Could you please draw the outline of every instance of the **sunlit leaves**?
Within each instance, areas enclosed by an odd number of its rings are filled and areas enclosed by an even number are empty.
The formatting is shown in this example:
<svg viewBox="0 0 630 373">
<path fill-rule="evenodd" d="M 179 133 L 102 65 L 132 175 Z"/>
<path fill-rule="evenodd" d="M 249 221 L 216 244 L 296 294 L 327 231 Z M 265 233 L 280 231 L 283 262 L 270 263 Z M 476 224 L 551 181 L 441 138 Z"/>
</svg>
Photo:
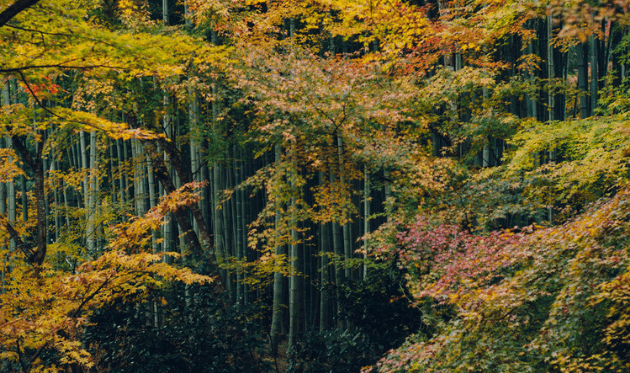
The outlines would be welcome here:
<svg viewBox="0 0 630 373">
<path fill-rule="evenodd" d="M 565 204 L 571 201 L 581 203 L 590 201 L 613 186 L 625 184 L 627 169 L 627 151 L 630 147 L 625 132 L 626 124 L 622 118 L 609 117 L 605 118 L 546 123 L 525 122 L 520 132 L 514 139 L 515 150 L 509 158 L 508 173 L 513 175 L 526 173 L 527 177 L 533 180 L 537 180 L 527 192 L 542 201 L 551 202 L 548 198 L 554 196 L 555 202 Z M 552 148 L 556 154 L 556 158 L 563 160 L 557 163 L 543 163 L 548 153 Z"/>
<path fill-rule="evenodd" d="M 24 173 L 21 168 L 16 164 L 17 158 L 15 152 L 11 149 L 0 149 L 0 182 L 5 183 L 14 180 L 17 176 L 25 174 Z"/>
<path fill-rule="evenodd" d="M 91 357 L 83 348 L 78 338 L 87 321 L 87 317 L 96 309 L 117 300 L 136 301 L 144 299 L 150 290 L 162 286 L 165 282 L 180 281 L 186 284 L 211 282 L 212 278 L 196 274 L 187 268 L 178 268 L 163 261 L 164 256 L 179 257 L 178 253 L 149 253 L 144 246 L 151 238 L 151 229 L 159 228 L 168 213 L 198 201 L 199 197 L 195 191 L 202 184 L 195 183 L 185 185 L 173 194 L 167 196 L 143 217 L 111 227 L 113 237 L 107 250 L 97 258 L 85 258 L 72 254 L 78 251 L 75 247 L 64 247 L 63 241 L 50 249 L 50 260 L 40 267 L 34 267 L 7 251 L 3 251 L 3 292 L 0 296 L 0 343 L 5 351 L 4 358 L 26 364 L 25 358 L 29 358 L 34 369 L 46 368 L 49 372 L 65 371 L 64 364 L 76 364 L 87 367 L 92 365 Z M 75 272 L 67 272 L 53 264 L 57 256 L 67 250 L 70 258 L 77 263 Z M 38 356 L 45 349 L 57 351 L 61 366 L 55 367 L 46 366 Z"/>
<path fill-rule="evenodd" d="M 472 235 L 456 227 L 431 222 L 421 218 L 400 235 L 397 247 L 392 246 L 387 250 L 400 259 L 424 298 L 419 298 L 419 305 L 431 297 L 455 308 L 457 314 L 452 319 L 438 323 L 440 330 L 432 339 L 423 341 L 412 337 L 407 345 L 392 353 L 378 364 L 378 370 L 384 372 L 409 372 L 473 370 L 545 372 L 554 369 L 571 372 L 604 370 L 618 372 L 626 371 L 627 355 L 627 304 L 626 300 L 628 254 L 627 249 L 628 218 L 630 213 L 628 192 L 623 191 L 613 198 L 594 205 L 585 214 L 561 226 L 542 229 L 531 227 L 520 233 L 496 232 L 486 235 Z"/>
<path fill-rule="evenodd" d="M 129 77 L 148 75 L 164 77 L 184 74 L 186 68 L 192 57 L 198 64 L 214 61 L 224 48 L 213 47 L 191 37 L 173 30 L 168 36 L 151 33 L 146 30 L 132 32 L 120 30 L 113 31 L 89 21 L 86 16 L 91 10 L 74 1 L 66 0 L 59 0 L 55 2 L 45 2 L 29 11 L 29 17 L 18 15 L 11 25 L 0 30 L 4 42 L 0 58 L 3 62 L 0 72 L 13 74 L 19 71 L 28 76 L 55 75 L 64 70 L 81 70 L 89 74 L 98 74 L 104 71 L 112 70 Z M 136 5 L 130 1 L 119 3 L 123 13 L 132 11 Z"/>
</svg>

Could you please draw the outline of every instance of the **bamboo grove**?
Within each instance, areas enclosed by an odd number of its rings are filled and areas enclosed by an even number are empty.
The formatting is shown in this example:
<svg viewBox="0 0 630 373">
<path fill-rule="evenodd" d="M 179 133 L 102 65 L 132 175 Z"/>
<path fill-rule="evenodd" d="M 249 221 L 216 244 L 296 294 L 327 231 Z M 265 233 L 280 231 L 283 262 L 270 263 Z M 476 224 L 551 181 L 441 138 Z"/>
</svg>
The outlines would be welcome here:
<svg viewBox="0 0 630 373">
<path fill-rule="evenodd" d="M 530 371 L 625 371 L 630 363 L 627 320 L 627 162 L 629 148 L 627 119 L 628 21 L 626 1 L 437 1 L 98 0 L 1 0 L 0 5 L 1 124 L 0 129 L 0 347 L 2 371 L 36 372 L 217 371 L 365 372 Z"/>
</svg>

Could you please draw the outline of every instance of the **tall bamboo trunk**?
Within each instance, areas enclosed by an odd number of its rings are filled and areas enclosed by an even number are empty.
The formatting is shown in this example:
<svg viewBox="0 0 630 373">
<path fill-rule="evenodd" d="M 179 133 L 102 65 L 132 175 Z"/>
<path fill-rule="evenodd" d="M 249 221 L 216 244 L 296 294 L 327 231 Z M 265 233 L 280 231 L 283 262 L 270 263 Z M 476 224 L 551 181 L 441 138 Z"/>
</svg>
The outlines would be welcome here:
<svg viewBox="0 0 630 373">
<path fill-rule="evenodd" d="M 54 226 L 55 242 L 59 241 L 60 231 L 60 224 L 59 217 L 60 201 L 58 184 L 58 180 L 55 180 L 53 188 L 54 212 Z M 28 212 L 26 194 L 26 180 L 22 175 L 22 196 L 23 220 L 26 221 L 28 220 Z M 57 169 L 57 162 L 53 155 L 51 165 L 51 170 L 53 171 Z"/>
<path fill-rule="evenodd" d="M 90 147 L 89 170 L 89 183 L 87 189 L 88 198 L 87 209 L 87 220 L 86 232 L 89 255 L 94 255 L 96 248 L 96 233 L 95 226 L 97 181 L 96 148 L 96 131 L 92 128 L 90 135 Z"/>
<path fill-rule="evenodd" d="M 6 199 L 7 195 L 6 190 L 6 185 L 4 182 L 0 182 L 0 214 L 5 214 L 7 210 L 7 206 Z M 0 136 L 0 149 L 4 149 L 4 138 Z M 0 244 L 0 247 L 4 248 L 4 246 Z"/>
<path fill-rule="evenodd" d="M 217 159 L 213 167 L 213 220 L 215 251 L 218 263 L 221 264 L 226 255 L 226 250 L 224 218 L 223 206 L 220 202 L 222 195 L 221 191 L 224 183 L 223 176 L 222 167 Z M 215 79 L 212 84 L 212 95 L 214 99 L 212 102 L 212 130 L 217 138 L 219 137 L 218 118 L 220 109 L 219 104 L 219 92 L 218 83 Z M 230 289 L 229 276 L 226 271 L 221 271 L 224 278 L 228 283 Z M 216 33 L 212 32 L 212 40 L 213 44 L 217 44 Z"/>
<path fill-rule="evenodd" d="M 83 174 L 83 183 L 82 187 L 83 197 L 83 205 L 86 209 L 86 222 L 87 220 L 87 208 L 89 205 L 88 201 L 89 185 L 89 170 L 87 148 L 83 129 L 79 133 L 79 140 L 81 160 L 81 167 Z"/>
<path fill-rule="evenodd" d="M 167 25 L 169 24 L 169 15 L 168 0 L 162 0 L 162 5 L 163 15 L 162 13 L 164 23 Z"/>
<path fill-rule="evenodd" d="M 320 332 L 326 331 L 329 327 L 329 296 L 327 291 L 327 287 L 329 283 L 329 273 L 328 254 L 330 250 L 330 231 L 328 223 L 320 223 L 319 227 L 320 235 L 320 242 L 319 246 L 321 255 L 320 278 L 320 318 L 319 322 Z M 324 173 L 319 170 L 318 175 L 320 185 L 324 184 Z"/>
<path fill-rule="evenodd" d="M 335 261 L 334 268 L 335 266 L 335 273 L 336 305 L 336 314 L 338 315 L 341 309 L 341 295 L 340 288 L 344 280 L 344 273 L 342 270 L 342 266 L 340 262 L 343 257 L 343 252 L 342 231 L 339 222 L 333 220 L 331 223 L 332 227 L 333 250 Z M 336 188 L 338 188 L 335 173 L 331 168 L 330 173 L 330 181 L 333 192 L 335 195 L 333 200 L 335 204 L 339 204 L 338 197 L 338 192 L 336 192 Z M 341 320 L 337 317 L 336 317 L 338 329 L 343 327 Z"/>
<path fill-rule="evenodd" d="M 249 253 L 247 245 L 247 225 L 246 220 L 247 216 L 246 211 L 246 204 L 245 191 L 238 189 L 237 192 L 238 201 L 237 208 L 238 208 L 237 213 L 240 218 L 236 220 L 238 225 L 237 230 L 240 232 L 239 237 L 239 245 L 244 261 L 250 261 L 249 257 Z M 243 150 L 239 149 L 240 160 L 238 163 L 238 178 L 237 183 L 240 184 L 245 180 L 245 163 L 243 160 Z M 247 294 L 248 287 L 246 283 L 247 273 L 243 272 L 242 280 L 244 282 L 242 286 L 243 288 L 244 298 Z"/>
<path fill-rule="evenodd" d="M 533 118 L 537 118 L 538 115 L 537 110 L 537 98 L 535 94 L 531 96 L 528 95 L 527 110 L 527 116 Z M 527 75 L 529 82 L 533 87 L 535 84 L 535 75 L 531 69 L 528 69 Z M 534 54 L 534 44 L 533 46 L 534 41 L 530 41 L 527 47 L 527 54 Z"/>
<path fill-rule="evenodd" d="M 344 211 L 343 216 L 344 223 L 343 226 L 343 243 L 344 259 L 348 261 L 352 259 L 353 253 L 352 243 L 350 233 L 350 227 L 349 220 Z M 338 137 L 338 158 L 340 188 L 345 188 L 345 180 L 343 148 L 343 141 L 341 137 Z M 345 269 L 345 276 L 346 280 L 352 280 L 352 270 L 350 266 L 346 264 Z"/>
<path fill-rule="evenodd" d="M 607 47 L 606 32 L 607 28 L 608 20 L 604 18 L 600 22 L 600 27 L 601 37 L 598 37 L 596 41 L 598 47 L 597 62 L 598 70 L 597 68 L 598 85 L 598 89 L 601 90 L 603 89 L 606 83 L 606 78 L 608 71 L 608 58 L 609 52 Z M 610 40 L 610 37 L 607 38 Z"/>
<path fill-rule="evenodd" d="M 584 119 L 590 116 L 590 107 L 588 103 L 589 100 L 588 95 L 588 44 L 584 43 L 578 43 L 577 46 L 578 72 L 578 84 L 580 107 L 580 117 Z"/>
<path fill-rule="evenodd" d="M 184 6 L 185 24 L 186 28 L 190 29 L 193 27 L 192 20 L 192 12 L 189 7 L 188 4 L 188 2 L 184 2 Z M 167 0 L 162 0 L 165 1 Z"/>
<path fill-rule="evenodd" d="M 624 34 L 624 30 L 619 22 L 612 22 L 610 27 L 611 31 L 610 42 L 610 58 L 612 61 L 612 67 L 614 74 L 612 81 L 612 85 L 616 88 L 620 86 L 622 82 L 623 78 L 623 58 L 624 54 L 619 48 L 623 38 Z"/>
<path fill-rule="evenodd" d="M 124 169 L 124 161 L 125 159 L 123 149 L 123 144 L 121 139 L 116 140 L 117 150 L 117 163 L 119 176 L 118 180 L 119 184 L 119 201 L 121 206 L 123 206 L 125 202 L 125 179 L 126 173 Z"/>
<path fill-rule="evenodd" d="M 169 252 L 173 251 L 172 246 L 172 231 L 173 229 L 172 214 L 169 214 L 164 217 L 164 221 L 162 225 L 162 238 L 163 236 L 162 249 L 163 252 Z M 169 139 L 173 138 L 173 130 L 169 115 L 170 105 L 169 95 L 165 89 L 163 92 L 163 105 L 165 113 L 163 117 L 163 130 Z M 157 151 L 156 156 L 163 157 L 163 164 L 167 164 L 168 158 L 166 152 Z M 167 192 L 166 189 L 162 183 L 160 183 L 160 196 L 165 196 Z M 167 0 L 162 0 L 166 2 L 164 9 L 164 18 L 168 17 Z M 168 261 L 168 256 L 164 256 L 164 261 Z"/>
<path fill-rule="evenodd" d="M 591 105 L 590 109 L 591 115 L 594 115 L 598 105 L 598 91 L 599 87 L 598 82 L 598 66 L 599 44 L 597 39 L 593 33 L 589 39 L 590 64 L 591 78 L 590 94 L 591 96 Z"/>
<path fill-rule="evenodd" d="M 289 298 L 289 315 L 290 319 L 289 324 L 289 328 L 288 349 L 290 350 L 295 347 L 299 330 L 299 292 L 300 278 L 298 274 L 300 267 L 300 260 L 297 240 L 298 241 L 296 209 L 296 199 L 294 195 L 291 201 L 291 229 L 290 234 L 291 238 L 290 251 L 291 270 Z M 293 143 L 291 151 L 291 162 L 295 165 L 296 160 L 295 147 Z M 294 183 L 292 183 L 292 188 L 296 187 Z"/>
<path fill-rule="evenodd" d="M 162 250 L 164 253 L 173 251 L 172 245 L 173 239 L 172 235 L 173 227 L 172 214 L 168 214 L 168 215 L 164 217 L 164 221 L 162 227 L 162 233 L 163 239 Z M 164 197 L 167 193 L 165 188 L 160 182 L 160 195 Z M 164 256 L 164 261 L 168 261 L 169 256 Z M 164 153 L 164 163 L 168 159 Z"/>
<path fill-rule="evenodd" d="M 151 158 L 147 154 L 146 156 L 147 165 L 148 185 L 149 197 L 150 209 L 154 208 L 157 204 L 157 199 L 155 191 L 155 183 Z M 158 242 L 158 233 L 155 229 L 152 232 L 152 253 L 159 253 Z"/>
<path fill-rule="evenodd" d="M 364 168 L 364 194 L 363 198 L 364 206 L 364 221 L 363 232 L 364 236 L 363 251 L 363 257 L 364 261 L 363 270 L 363 280 L 366 280 L 368 276 L 368 269 L 367 265 L 368 249 L 369 244 L 367 236 L 370 232 L 371 199 L 371 193 L 370 176 L 367 165 Z"/>
<path fill-rule="evenodd" d="M 8 219 L 11 224 L 16 221 L 17 216 L 16 209 L 17 211 L 16 200 L 16 191 L 14 179 L 7 182 L 7 201 Z M 12 149 L 12 139 L 7 136 L 6 143 L 8 149 Z M 12 240 L 10 246 L 11 251 L 15 250 L 17 244 L 15 240 Z M 9 157 L 9 163 L 14 161 L 12 157 Z"/>
<path fill-rule="evenodd" d="M 284 275 L 278 271 L 274 273 L 273 297 L 272 316 L 271 330 L 270 333 L 272 354 L 276 356 L 281 333 L 284 306 L 283 303 L 283 289 Z M 276 198 L 275 220 L 276 241 L 279 241 L 281 222 L 281 206 L 279 206 L 279 200 Z M 280 164 L 282 151 L 280 143 L 275 145 L 275 160 L 276 166 Z M 278 257 L 286 255 L 284 245 L 281 245 L 276 242 L 275 253 Z"/>
<path fill-rule="evenodd" d="M 551 83 L 555 76 L 554 59 L 554 50 L 552 42 L 553 28 L 553 20 L 551 15 L 548 15 L 546 21 L 546 36 L 544 40 L 546 41 L 547 77 Z M 555 99 L 553 92 L 550 87 L 550 89 L 547 93 L 548 115 L 548 120 L 554 120 L 555 106 Z"/>
<path fill-rule="evenodd" d="M 10 224 L 16 220 L 16 195 L 15 184 L 14 180 L 11 180 L 6 183 L 7 204 L 6 209 L 7 209 L 8 217 Z M 4 84 L 2 91 L 2 105 L 7 107 L 11 104 L 10 95 L 11 91 L 9 81 Z M 11 136 L 7 135 L 6 140 L 6 149 L 13 149 Z M 16 246 L 16 242 L 13 240 L 11 240 L 10 247 L 11 251 L 15 250 Z M 13 162 L 15 160 L 11 157 L 9 157 L 9 162 Z"/>
<path fill-rule="evenodd" d="M 234 223 L 233 231 L 235 232 L 235 250 L 238 261 L 244 260 L 245 252 L 243 236 L 242 223 L 243 218 L 242 211 L 243 198 L 241 190 L 236 189 L 234 197 L 234 203 L 235 213 L 233 217 Z M 233 148 L 233 170 L 235 187 L 242 181 L 241 178 L 242 171 L 240 162 L 237 161 L 238 155 L 236 144 Z M 240 269 L 237 274 L 237 301 L 243 301 L 243 291 L 244 271 Z"/>
<path fill-rule="evenodd" d="M 189 139 L 190 143 L 191 177 L 192 181 L 199 181 L 198 173 L 200 168 L 199 153 L 199 130 L 198 125 L 199 109 L 196 92 L 193 87 L 189 87 L 189 122 L 190 126 Z M 199 235 L 200 223 L 193 219 L 193 225 L 195 232 Z M 191 71 L 191 77 L 193 74 Z"/>
<path fill-rule="evenodd" d="M 0 182 L 0 214 L 4 214 L 7 213 L 7 197 L 8 191 L 6 183 Z M 2 93 L 2 106 L 6 105 L 5 97 L 8 96 L 8 91 L 6 91 L 8 87 L 8 82 L 3 86 Z M 4 137 L 0 136 L 0 149 L 5 148 L 5 141 Z M 4 250 L 6 247 L 4 242 L 0 243 L 0 247 Z M 4 272 L 2 273 L 3 283 L 3 292 L 4 290 Z"/>
</svg>

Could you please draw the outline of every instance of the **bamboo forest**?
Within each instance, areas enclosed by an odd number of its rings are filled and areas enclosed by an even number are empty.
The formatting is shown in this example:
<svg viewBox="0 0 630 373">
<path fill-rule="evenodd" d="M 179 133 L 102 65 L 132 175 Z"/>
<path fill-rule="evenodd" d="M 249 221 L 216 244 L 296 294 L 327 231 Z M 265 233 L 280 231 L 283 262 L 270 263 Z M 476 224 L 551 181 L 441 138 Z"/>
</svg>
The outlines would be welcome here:
<svg viewBox="0 0 630 373">
<path fill-rule="evenodd" d="M 216 373 L 593 372 L 630 372 L 630 0 L 0 0 L 0 373 Z"/>
</svg>

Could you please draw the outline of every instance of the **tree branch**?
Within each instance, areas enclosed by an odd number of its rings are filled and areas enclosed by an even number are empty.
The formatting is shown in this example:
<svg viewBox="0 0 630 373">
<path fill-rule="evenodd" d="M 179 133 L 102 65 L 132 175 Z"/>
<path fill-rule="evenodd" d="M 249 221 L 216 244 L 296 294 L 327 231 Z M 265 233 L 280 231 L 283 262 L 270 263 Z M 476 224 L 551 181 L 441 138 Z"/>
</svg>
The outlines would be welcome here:
<svg viewBox="0 0 630 373">
<path fill-rule="evenodd" d="M 21 71 L 18 71 L 18 75 L 19 74 L 21 79 L 24 83 L 36 102 L 42 109 L 46 111 L 52 115 L 57 117 L 61 119 L 65 119 L 44 106 L 42 102 L 40 100 L 36 95 L 27 81 L 24 75 Z"/>
<path fill-rule="evenodd" d="M 34 253 L 32 249 L 28 247 L 28 245 L 23 242 L 19 234 L 11 224 L 5 216 L 0 216 L 0 219 L 2 223 L 6 228 L 10 236 L 15 242 L 17 247 L 25 254 L 28 261 L 31 262 L 34 255 Z"/>
<path fill-rule="evenodd" d="M 8 24 L 4 26 L 7 27 L 27 32 L 39 33 L 41 35 L 61 36 L 65 36 L 70 37 L 74 35 L 67 33 L 56 33 L 40 31 L 40 30 L 26 28 L 13 25 L 8 25 Z"/>
<path fill-rule="evenodd" d="M 0 13 L 0 27 L 4 26 L 4 25 L 18 14 L 23 11 L 39 2 L 39 0 L 18 0 Z"/>
<path fill-rule="evenodd" d="M 119 66 L 114 66 L 102 64 L 100 65 L 65 65 L 62 63 L 58 64 L 42 65 L 32 65 L 19 67 L 7 68 L 1 68 L 0 73 L 16 73 L 22 71 L 36 69 L 54 68 L 61 69 L 69 69 L 86 70 L 98 68 L 114 69 L 121 70 L 129 70 L 129 67 Z"/>
<path fill-rule="evenodd" d="M 36 163 L 34 159 L 30 155 L 28 150 L 22 141 L 21 138 L 15 135 L 10 135 L 13 146 L 17 149 L 19 153 L 22 157 L 25 163 L 29 165 L 34 171 L 36 167 Z M 6 128 L 7 132 L 9 132 L 11 128 L 7 125 Z"/>
<path fill-rule="evenodd" d="M 23 359 L 23 355 L 21 351 L 20 343 L 20 339 L 19 336 L 16 340 L 16 346 L 17 350 L 16 351 L 18 356 L 18 360 L 22 369 L 22 371 L 26 373 L 27 371 L 27 366 L 25 366 Z"/>
<path fill-rule="evenodd" d="M 84 306 L 96 296 L 109 282 L 112 277 L 107 277 L 105 280 L 93 293 L 86 297 L 84 297 L 82 301 L 75 311 L 70 315 L 70 318 L 74 318 L 78 316 Z"/>
</svg>

